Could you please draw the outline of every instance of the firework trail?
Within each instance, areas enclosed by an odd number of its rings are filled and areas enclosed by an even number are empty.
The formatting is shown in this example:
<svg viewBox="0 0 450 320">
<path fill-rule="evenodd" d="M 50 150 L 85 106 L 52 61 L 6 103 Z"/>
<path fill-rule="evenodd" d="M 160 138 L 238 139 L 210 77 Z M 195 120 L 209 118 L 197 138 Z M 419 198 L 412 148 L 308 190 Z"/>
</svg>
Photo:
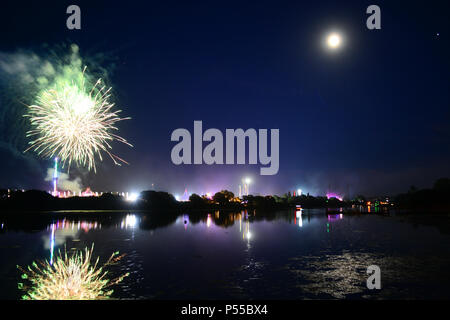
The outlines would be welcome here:
<svg viewBox="0 0 450 320">
<path fill-rule="evenodd" d="M 71 163 L 96 171 L 96 157 L 103 161 L 102 153 L 106 154 L 113 160 L 116 165 L 127 162 L 111 152 L 111 141 L 117 141 L 132 146 L 125 139 L 114 133 L 118 130 L 116 123 L 130 118 L 121 118 L 119 114 L 121 110 L 113 111 L 114 104 L 110 102 L 110 89 L 106 87 L 99 78 L 93 85 L 86 74 L 86 66 L 80 71 L 79 66 L 80 60 L 78 65 L 63 67 L 63 74 L 55 79 L 54 83 L 47 89 L 42 90 L 38 95 L 35 104 L 29 106 L 25 117 L 29 118 L 32 129 L 26 135 L 33 139 L 26 151 L 32 150 L 41 156 L 49 158 L 57 156 L 63 161 L 63 166 L 67 163 L 70 169 Z"/>
</svg>

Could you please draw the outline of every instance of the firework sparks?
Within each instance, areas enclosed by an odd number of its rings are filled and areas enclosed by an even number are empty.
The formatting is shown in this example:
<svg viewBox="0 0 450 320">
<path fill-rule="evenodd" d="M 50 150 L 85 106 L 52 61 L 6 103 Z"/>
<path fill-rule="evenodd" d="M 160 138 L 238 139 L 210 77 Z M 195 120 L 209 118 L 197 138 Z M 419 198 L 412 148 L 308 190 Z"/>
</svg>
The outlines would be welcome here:
<svg viewBox="0 0 450 320">
<path fill-rule="evenodd" d="M 67 163 L 69 167 L 73 163 L 87 168 L 96 171 L 96 156 L 102 161 L 102 153 L 109 155 L 116 165 L 127 162 L 112 153 L 111 141 L 118 141 L 131 146 L 125 139 L 114 133 L 118 129 L 115 125 L 118 121 L 126 120 L 131 118 L 121 118 L 119 114 L 121 110 L 113 111 L 114 104 L 109 101 L 111 88 L 106 89 L 100 78 L 92 85 L 87 79 L 84 68 L 82 72 L 72 72 L 69 77 L 63 77 L 55 82 L 51 89 L 44 90 L 38 95 L 36 104 L 29 106 L 26 116 L 30 119 L 32 129 L 26 135 L 35 139 L 30 142 L 30 147 L 25 151 L 32 150 L 39 155 L 47 158 L 58 157 L 63 160 L 63 166 Z"/>
<path fill-rule="evenodd" d="M 121 276 L 113 280 L 106 279 L 107 271 L 103 271 L 104 268 L 115 263 L 120 260 L 123 256 L 118 256 L 118 252 L 114 253 L 102 267 L 98 267 L 99 258 L 98 257 L 93 265 L 91 262 L 93 249 L 93 245 L 90 249 L 86 248 L 84 251 L 78 252 L 69 257 L 66 252 L 62 256 L 60 252 L 55 261 L 51 264 L 47 261 L 35 263 L 25 269 L 17 266 L 19 270 L 23 272 L 21 278 L 31 282 L 31 286 L 24 286 L 23 283 L 19 283 L 18 288 L 27 292 L 21 299 L 28 300 L 92 300 L 107 299 L 111 297 L 113 290 L 108 290 L 109 287 L 122 281 L 129 273 Z"/>
</svg>

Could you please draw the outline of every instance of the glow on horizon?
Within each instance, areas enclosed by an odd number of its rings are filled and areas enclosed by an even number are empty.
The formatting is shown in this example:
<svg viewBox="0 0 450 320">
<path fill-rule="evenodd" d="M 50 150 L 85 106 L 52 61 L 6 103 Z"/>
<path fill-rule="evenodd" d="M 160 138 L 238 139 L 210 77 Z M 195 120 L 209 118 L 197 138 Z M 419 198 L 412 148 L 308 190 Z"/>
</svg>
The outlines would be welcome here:
<svg viewBox="0 0 450 320">
<path fill-rule="evenodd" d="M 326 195 L 327 199 L 334 198 L 339 199 L 337 200 L 343 201 L 343 197 L 340 195 L 336 193 L 332 192 L 328 192 Z"/>
<path fill-rule="evenodd" d="M 296 218 L 298 219 L 298 223 L 299 227 L 303 227 L 302 216 L 302 209 L 300 209 L 300 210 L 296 212 Z"/>
<path fill-rule="evenodd" d="M 133 192 L 129 194 L 126 199 L 127 201 L 134 202 L 139 198 L 139 194 L 134 192 Z"/>
</svg>

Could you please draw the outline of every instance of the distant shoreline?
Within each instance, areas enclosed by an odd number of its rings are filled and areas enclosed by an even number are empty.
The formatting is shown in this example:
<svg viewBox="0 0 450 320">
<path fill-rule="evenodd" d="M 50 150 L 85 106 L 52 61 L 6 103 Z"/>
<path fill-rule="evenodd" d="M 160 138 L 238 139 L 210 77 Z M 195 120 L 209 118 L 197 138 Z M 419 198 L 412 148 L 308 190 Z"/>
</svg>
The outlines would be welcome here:
<svg viewBox="0 0 450 320">
<path fill-rule="evenodd" d="M 331 212 L 350 214 L 387 213 L 393 209 L 397 212 L 419 212 L 450 213 L 450 199 L 448 195 L 450 191 L 450 179 L 442 178 L 437 180 L 433 188 L 419 190 L 412 187 L 408 192 L 394 197 L 383 197 L 366 199 L 362 194 L 350 200 L 328 196 L 312 196 L 308 194 L 293 195 L 289 192 L 283 195 L 268 195 L 264 196 L 246 195 L 237 198 L 231 191 L 225 190 L 206 195 L 191 194 L 188 201 L 178 201 L 172 194 L 162 191 L 143 191 L 134 197 L 130 198 L 116 194 L 104 193 L 99 196 L 91 196 L 55 197 L 45 191 L 37 190 L 31 190 L 25 191 L 4 189 L 0 190 L 0 216 L 9 215 L 51 214 L 58 215 L 81 215 L 131 212 L 136 213 L 146 213 L 171 216 L 187 213 L 200 214 L 215 212 L 235 212 L 255 210 L 268 213 L 283 210 L 316 209 L 323 209 Z"/>
<path fill-rule="evenodd" d="M 33 210 L 19 211 L 15 210 L 9 211 L 0 211 L 0 217 L 16 216 L 43 216 L 47 215 L 56 216 L 101 216 L 111 214 L 116 214 L 120 215 L 127 214 L 160 215 L 179 216 L 184 214 L 193 215 L 199 215 L 210 214 L 218 211 L 224 213 L 240 213 L 238 212 L 253 210 L 257 212 L 267 214 L 285 211 L 296 211 L 295 207 L 281 207 L 279 208 L 271 208 L 270 210 L 262 208 L 245 208 L 237 209 L 223 208 L 186 210 L 168 211 L 161 209 L 101 209 L 79 210 L 75 209 L 67 210 Z M 318 207 L 301 209 L 305 210 L 323 210 L 324 214 L 364 215 L 386 215 L 391 213 L 404 215 L 409 214 L 445 214 L 450 215 L 450 208 L 400 208 L 394 207 L 387 210 L 367 212 L 345 207 L 336 208 Z"/>
</svg>

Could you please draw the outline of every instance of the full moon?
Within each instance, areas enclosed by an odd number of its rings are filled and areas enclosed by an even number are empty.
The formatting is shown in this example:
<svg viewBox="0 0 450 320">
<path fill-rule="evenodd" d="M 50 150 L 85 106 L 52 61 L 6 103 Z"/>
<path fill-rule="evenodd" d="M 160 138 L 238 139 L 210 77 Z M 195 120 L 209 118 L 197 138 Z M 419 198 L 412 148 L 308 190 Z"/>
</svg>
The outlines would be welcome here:
<svg viewBox="0 0 450 320">
<path fill-rule="evenodd" d="M 341 43 L 341 39 L 340 35 L 336 33 L 333 33 L 328 36 L 327 41 L 328 47 L 332 49 L 335 49 L 339 47 Z"/>
</svg>

